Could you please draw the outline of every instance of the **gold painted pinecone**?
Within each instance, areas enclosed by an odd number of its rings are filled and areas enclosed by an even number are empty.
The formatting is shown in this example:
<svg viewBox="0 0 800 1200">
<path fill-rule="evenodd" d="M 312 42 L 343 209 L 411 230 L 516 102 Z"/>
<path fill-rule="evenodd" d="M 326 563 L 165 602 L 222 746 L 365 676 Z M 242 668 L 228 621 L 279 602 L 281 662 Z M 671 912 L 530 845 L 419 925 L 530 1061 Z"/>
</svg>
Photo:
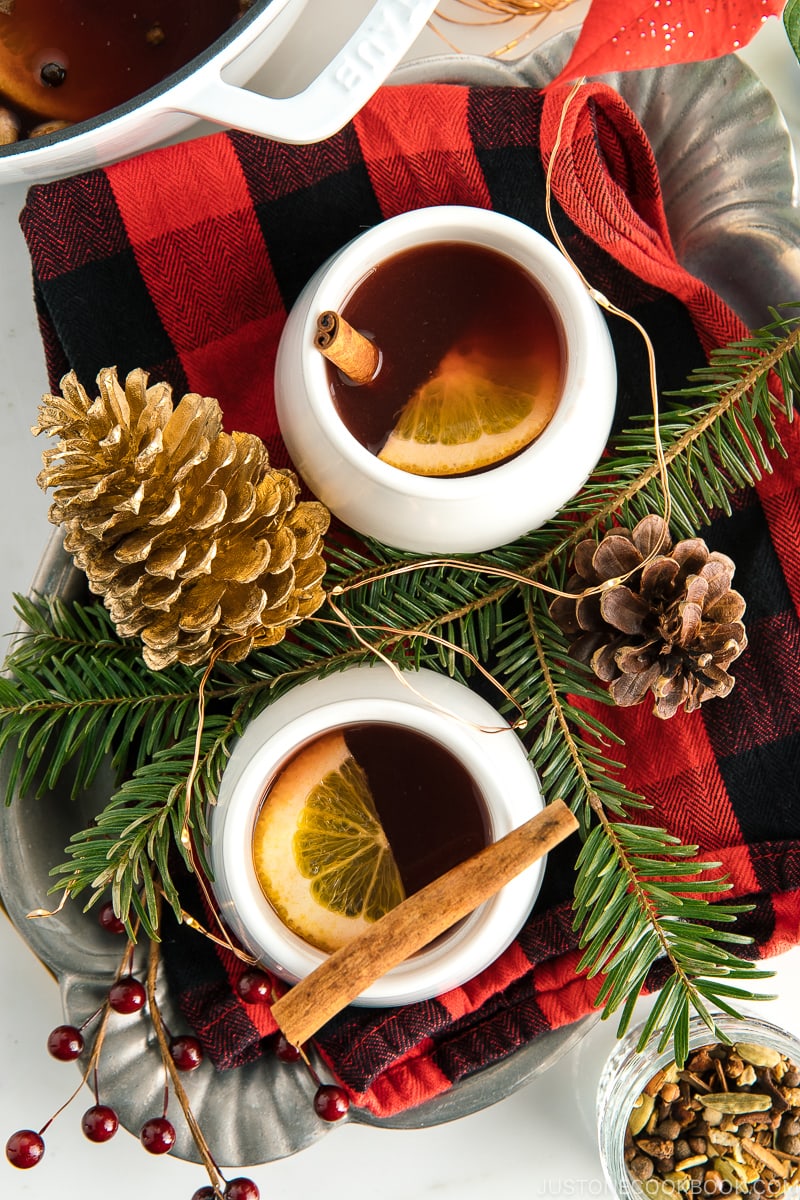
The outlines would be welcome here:
<svg viewBox="0 0 800 1200">
<path fill-rule="evenodd" d="M 255 435 L 223 432 L 218 401 L 188 393 L 173 407 L 171 389 L 165 382 L 147 386 L 148 377 L 141 369 L 130 372 L 123 388 L 113 367 L 97 375 L 99 395 L 93 402 L 72 372 L 61 381 L 62 395 L 44 395 L 35 432 L 60 437 L 58 445 L 45 451 L 39 485 L 54 492 L 49 520 L 65 526 L 65 547 L 86 574 L 92 591 L 102 596 L 120 636 L 141 636 L 147 666 L 159 670 L 176 661 L 190 665 L 203 664 L 222 643 L 236 639 L 220 656 L 233 662 L 244 658 L 256 640 L 262 645 L 279 643 L 289 627 L 315 611 L 324 600 L 322 542 L 330 515 L 320 502 L 295 502 L 299 487 L 293 472 L 271 468 L 264 444 Z"/>
<path fill-rule="evenodd" d="M 726 668 L 745 650 L 747 639 L 741 619 L 746 605 L 741 595 L 730 587 L 735 567 L 730 557 L 710 551 L 702 539 L 688 539 L 673 545 L 664 521 L 658 516 L 647 516 L 631 531 L 616 528 L 598 543 L 588 538 L 577 546 L 568 591 L 578 593 L 633 571 L 632 576 L 602 592 L 574 599 L 557 597 L 549 609 L 558 626 L 573 640 L 569 651 L 576 660 L 590 665 L 595 675 L 608 684 L 615 703 L 621 706 L 638 705 L 651 693 L 655 698 L 655 713 L 662 718 L 672 717 L 681 706 L 690 713 L 711 697 L 728 695 L 735 681 Z M 656 557 L 643 568 L 641 564 L 663 538 Z"/>
</svg>

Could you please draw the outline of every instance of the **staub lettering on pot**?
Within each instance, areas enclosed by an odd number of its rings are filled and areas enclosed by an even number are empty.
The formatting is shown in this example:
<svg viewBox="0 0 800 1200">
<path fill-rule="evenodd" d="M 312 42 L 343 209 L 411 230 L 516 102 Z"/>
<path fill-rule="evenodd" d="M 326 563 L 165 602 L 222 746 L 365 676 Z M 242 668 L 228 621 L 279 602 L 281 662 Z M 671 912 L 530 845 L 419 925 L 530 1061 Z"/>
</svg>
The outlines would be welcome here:
<svg viewBox="0 0 800 1200">
<path fill-rule="evenodd" d="M 373 19 L 364 23 L 363 34 L 352 47 L 351 52 L 337 67 L 334 77 L 346 93 L 360 86 L 368 76 L 388 62 L 396 60 L 398 41 L 406 42 L 410 28 L 417 25 L 422 26 L 427 19 L 429 6 L 422 0 L 395 0 L 395 5 L 382 8 Z"/>
</svg>

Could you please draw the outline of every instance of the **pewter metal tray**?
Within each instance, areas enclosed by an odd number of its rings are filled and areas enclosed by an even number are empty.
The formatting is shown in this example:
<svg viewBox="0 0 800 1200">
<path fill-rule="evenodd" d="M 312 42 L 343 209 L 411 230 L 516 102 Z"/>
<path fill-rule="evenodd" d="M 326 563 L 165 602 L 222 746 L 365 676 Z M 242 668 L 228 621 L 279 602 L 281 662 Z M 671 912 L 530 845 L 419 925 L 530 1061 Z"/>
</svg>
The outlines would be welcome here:
<svg viewBox="0 0 800 1200">
<path fill-rule="evenodd" d="M 769 305 L 800 300 L 800 231 L 790 139 L 778 109 L 758 78 L 734 56 L 712 62 L 604 77 L 638 114 L 655 150 L 674 247 L 681 263 L 712 285 L 751 326 L 767 320 Z M 118 949 L 75 904 L 46 921 L 27 921 L 25 913 L 45 903 L 51 866 L 61 861 L 68 837 L 104 805 L 109 787 L 101 782 L 75 805 L 61 795 L 48 795 L 41 802 L 20 796 L 0 816 L 0 890 L 10 915 L 33 951 L 58 977 L 68 1020 L 78 1024 L 99 1005 L 117 964 Z M 268 1057 L 235 1071 L 215 1072 L 208 1063 L 185 1080 L 191 1101 L 217 1161 L 245 1166 L 270 1161 L 300 1151 L 333 1128 L 316 1119 L 310 1101 L 311 1085 L 306 1074 Z M 386 1127 L 420 1128 L 459 1118 L 504 1098 L 558 1061 L 577 1044 L 596 1018 L 590 1017 L 574 1026 L 542 1035 L 507 1059 L 454 1086 L 450 1092 L 386 1121 L 355 1109 L 350 1120 Z M 116 1108 L 124 1125 L 134 1130 L 160 1105 L 164 1071 L 148 1022 L 112 1020 L 103 1053 L 104 1098 Z M 567 59 L 575 34 L 561 34 L 513 65 L 471 56 L 444 56 L 407 64 L 391 78 L 396 83 L 448 82 L 492 86 L 541 86 L 554 76 Z M 55 536 L 47 550 L 32 589 L 68 597 L 81 593 L 82 581 Z M 181 1121 L 175 1151 L 178 1156 L 197 1162 L 196 1149 Z M 160 990 L 166 1022 L 179 1029 L 181 1021 L 162 984 Z"/>
</svg>

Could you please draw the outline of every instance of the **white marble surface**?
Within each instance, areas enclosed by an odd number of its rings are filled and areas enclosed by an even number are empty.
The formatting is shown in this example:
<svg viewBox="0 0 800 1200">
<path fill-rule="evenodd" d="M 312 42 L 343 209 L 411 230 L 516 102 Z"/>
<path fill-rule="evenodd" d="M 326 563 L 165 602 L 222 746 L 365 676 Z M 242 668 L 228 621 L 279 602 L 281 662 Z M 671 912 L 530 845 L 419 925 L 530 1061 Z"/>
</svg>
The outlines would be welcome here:
<svg viewBox="0 0 800 1200">
<path fill-rule="evenodd" d="M 605 1195 L 593 1129 L 593 1093 L 602 1063 L 614 1042 L 614 1029 L 602 1023 L 554 1069 L 494 1107 L 449 1125 L 413 1132 L 382 1131 L 351 1125 L 336 1129 L 309 1150 L 281 1162 L 248 1170 L 266 1198 L 381 1194 L 385 1200 L 430 1196 L 445 1200 L 484 1200 L 488 1192 L 511 1198 L 542 1196 L 596 1197 Z M 33 310 L 27 255 L 16 221 L 25 196 L 22 186 L 0 188 L 0 582 L 0 635 L 13 628 L 10 593 L 27 590 L 47 538 L 46 501 L 35 484 L 41 448 L 28 432 L 47 382 Z M 74 1067 L 53 1062 L 44 1050 L 47 1032 L 62 1019 L 57 987 L 7 922 L 0 921 L 0 1143 L 17 1127 L 40 1127 L 69 1094 L 76 1080 Z M 48 1131 L 46 1157 L 36 1170 L 21 1173 L 0 1161 L 0 1190 L 3 1196 L 48 1200 L 54 1197 L 109 1196 L 116 1200 L 187 1200 L 205 1180 L 202 1169 L 171 1159 L 153 1159 L 124 1131 L 105 1146 L 91 1146 L 79 1133 L 79 1116 L 92 1100 L 86 1090 Z M 285 55 L 261 73 L 260 82 L 278 95 L 294 91 L 330 47 L 330 0 L 311 0 Z M 776 21 L 771 20 L 744 54 L 773 90 L 797 141 L 800 128 L 800 73 Z M 758 1005 L 760 1013 L 800 1035 L 800 954 L 799 950 L 774 961 L 778 1000 Z M 512 29 L 448 30 L 460 48 L 487 52 L 520 30 L 519 22 Z M 367 10 L 367 0 L 337 0 L 335 8 L 342 32 Z M 437 54 L 447 49 L 436 35 L 426 30 L 411 55 Z"/>
</svg>

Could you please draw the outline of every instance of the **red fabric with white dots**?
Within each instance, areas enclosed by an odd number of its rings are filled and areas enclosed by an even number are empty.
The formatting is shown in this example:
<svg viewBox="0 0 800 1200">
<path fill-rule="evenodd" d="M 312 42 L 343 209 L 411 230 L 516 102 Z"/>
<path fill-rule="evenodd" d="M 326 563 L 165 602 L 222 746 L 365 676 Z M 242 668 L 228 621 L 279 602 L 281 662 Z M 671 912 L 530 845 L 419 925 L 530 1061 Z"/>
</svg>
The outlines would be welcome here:
<svg viewBox="0 0 800 1200">
<path fill-rule="evenodd" d="M 737 50 L 747 44 L 769 16 L 781 14 L 785 0 L 593 0 L 570 59 L 555 81 L 556 85 L 584 76 L 592 76 L 615 71 L 669 66 L 678 63 L 712 59 Z"/>
</svg>

